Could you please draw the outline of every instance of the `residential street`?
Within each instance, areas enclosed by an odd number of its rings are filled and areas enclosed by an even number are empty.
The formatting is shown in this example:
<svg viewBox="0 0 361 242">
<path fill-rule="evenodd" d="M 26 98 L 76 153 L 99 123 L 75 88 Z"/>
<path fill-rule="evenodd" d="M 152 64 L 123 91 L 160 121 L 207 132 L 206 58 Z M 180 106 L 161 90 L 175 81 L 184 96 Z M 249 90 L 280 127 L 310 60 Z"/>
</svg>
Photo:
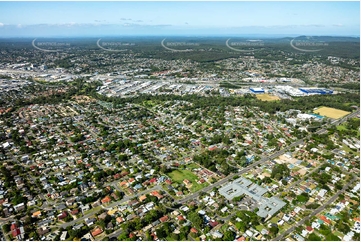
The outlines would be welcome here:
<svg viewBox="0 0 361 242">
<path fill-rule="evenodd" d="M 290 234 L 299 226 L 304 225 L 305 221 L 316 215 L 322 211 L 329 205 L 333 203 L 338 197 L 341 194 L 350 186 L 351 183 L 358 179 L 354 176 L 352 180 L 344 186 L 342 190 L 340 190 L 334 195 L 325 203 L 316 209 L 309 215 L 305 217 L 298 222 L 290 228 L 280 235 L 273 239 L 276 241 L 284 240 L 283 239 L 284 237 Z"/>
</svg>

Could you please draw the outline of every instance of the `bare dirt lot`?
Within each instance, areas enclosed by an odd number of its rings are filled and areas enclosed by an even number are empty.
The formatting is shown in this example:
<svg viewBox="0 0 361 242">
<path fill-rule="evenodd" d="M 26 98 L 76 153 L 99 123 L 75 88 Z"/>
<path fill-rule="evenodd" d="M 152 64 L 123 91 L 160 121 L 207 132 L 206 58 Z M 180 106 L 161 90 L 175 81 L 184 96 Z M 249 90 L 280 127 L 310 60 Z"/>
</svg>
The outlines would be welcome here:
<svg viewBox="0 0 361 242">
<path fill-rule="evenodd" d="M 281 99 L 277 96 L 272 95 L 268 94 L 258 94 L 256 95 L 257 99 L 264 101 L 272 101 L 279 100 Z"/>
</svg>

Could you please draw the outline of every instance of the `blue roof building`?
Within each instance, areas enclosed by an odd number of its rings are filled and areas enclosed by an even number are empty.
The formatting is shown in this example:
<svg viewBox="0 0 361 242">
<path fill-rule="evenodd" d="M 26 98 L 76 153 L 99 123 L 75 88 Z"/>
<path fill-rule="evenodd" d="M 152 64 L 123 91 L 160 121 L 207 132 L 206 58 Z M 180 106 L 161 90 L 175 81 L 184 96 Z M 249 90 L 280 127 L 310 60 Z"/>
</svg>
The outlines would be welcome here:
<svg viewBox="0 0 361 242">
<path fill-rule="evenodd" d="M 250 88 L 250 89 L 253 93 L 262 94 L 260 93 L 265 93 L 264 89 L 262 88 Z"/>
</svg>

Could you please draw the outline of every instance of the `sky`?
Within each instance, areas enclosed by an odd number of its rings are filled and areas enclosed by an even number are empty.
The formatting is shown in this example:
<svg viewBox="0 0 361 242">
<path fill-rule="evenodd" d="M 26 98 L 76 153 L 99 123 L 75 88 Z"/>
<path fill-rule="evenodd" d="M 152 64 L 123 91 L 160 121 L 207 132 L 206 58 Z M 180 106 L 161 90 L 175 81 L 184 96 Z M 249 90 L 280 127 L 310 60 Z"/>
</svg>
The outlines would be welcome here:
<svg viewBox="0 0 361 242">
<path fill-rule="evenodd" d="M 307 35 L 350 36 L 359 36 L 360 30 L 360 2 L 354 2 L 206 2 L 133 2 L 0 2 L 0 37 L 44 37 L 53 36 L 65 37 L 88 36 L 97 37 L 108 36 L 151 35 L 168 36 L 179 35 L 236 36 L 240 35 L 291 36 Z"/>
</svg>

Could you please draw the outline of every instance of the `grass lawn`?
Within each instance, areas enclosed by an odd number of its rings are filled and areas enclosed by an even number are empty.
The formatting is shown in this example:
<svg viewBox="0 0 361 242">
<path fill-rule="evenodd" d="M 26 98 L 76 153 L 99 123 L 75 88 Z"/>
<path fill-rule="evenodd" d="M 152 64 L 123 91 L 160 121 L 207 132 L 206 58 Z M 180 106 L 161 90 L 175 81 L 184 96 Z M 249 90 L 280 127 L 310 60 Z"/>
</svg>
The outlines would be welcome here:
<svg viewBox="0 0 361 242">
<path fill-rule="evenodd" d="M 192 186 L 190 189 L 191 192 L 195 192 L 209 185 L 207 184 L 209 183 L 198 184 L 197 181 L 199 180 L 197 176 L 193 173 L 191 171 L 187 170 L 177 169 L 179 170 L 175 170 L 170 173 L 167 174 L 172 180 L 180 184 L 183 184 L 183 180 L 186 179 L 188 179 L 191 183 L 192 181 Z"/>
<path fill-rule="evenodd" d="M 229 226 L 227 225 L 229 224 L 225 224 L 223 225 L 222 225 L 220 229 L 221 233 L 225 233 L 227 230 Z"/>
<path fill-rule="evenodd" d="M 347 145 L 343 144 L 342 145 L 342 149 L 346 152 L 348 153 L 349 152 L 353 152 Z"/>
<path fill-rule="evenodd" d="M 257 231 L 261 232 L 263 228 L 264 230 L 265 226 L 261 225 L 257 225 L 256 228 Z"/>
<path fill-rule="evenodd" d="M 271 220 L 272 223 L 276 223 L 276 225 L 279 219 L 280 218 L 274 217 L 273 217 Z"/>
<path fill-rule="evenodd" d="M 281 234 L 287 230 L 287 229 L 291 228 L 291 224 L 290 226 L 289 224 L 285 222 L 282 226 L 278 226 L 280 230 L 279 233 L 280 234 Z"/>
<path fill-rule="evenodd" d="M 334 231 L 334 233 L 333 231 L 334 235 L 339 236 L 341 238 L 345 237 L 344 236 L 344 234 L 342 234 L 342 233 L 338 231 Z"/>
<path fill-rule="evenodd" d="M 284 223 L 281 229 L 283 231 L 289 230 L 288 229 L 292 226 L 286 223 Z"/>
<path fill-rule="evenodd" d="M 200 168 L 199 165 L 196 164 L 196 163 L 192 163 L 185 166 L 190 169 L 195 169 Z"/>
<path fill-rule="evenodd" d="M 95 211 L 98 212 L 103 209 L 101 208 L 103 207 L 99 206 L 97 207 L 96 207 L 84 212 L 83 215 L 84 216 L 90 213 Z"/>
<path fill-rule="evenodd" d="M 353 155 L 358 156 L 359 156 L 359 152 L 357 151 L 355 151 L 348 147 L 347 145 L 343 144 L 342 143 L 342 148 L 345 152 L 349 153 L 350 151 Z"/>
<path fill-rule="evenodd" d="M 338 131 L 347 130 L 347 129 L 345 125 L 340 125 L 336 127 L 338 128 L 337 129 Z"/>
<path fill-rule="evenodd" d="M 148 101 L 144 101 L 143 104 L 144 106 L 149 107 L 153 107 L 157 105 L 157 103 L 151 100 L 146 100 Z"/>
<path fill-rule="evenodd" d="M 352 151 L 351 148 L 348 148 L 350 147 L 345 144 L 342 144 L 342 149 L 345 149 L 343 150 L 347 152 Z"/>
</svg>

